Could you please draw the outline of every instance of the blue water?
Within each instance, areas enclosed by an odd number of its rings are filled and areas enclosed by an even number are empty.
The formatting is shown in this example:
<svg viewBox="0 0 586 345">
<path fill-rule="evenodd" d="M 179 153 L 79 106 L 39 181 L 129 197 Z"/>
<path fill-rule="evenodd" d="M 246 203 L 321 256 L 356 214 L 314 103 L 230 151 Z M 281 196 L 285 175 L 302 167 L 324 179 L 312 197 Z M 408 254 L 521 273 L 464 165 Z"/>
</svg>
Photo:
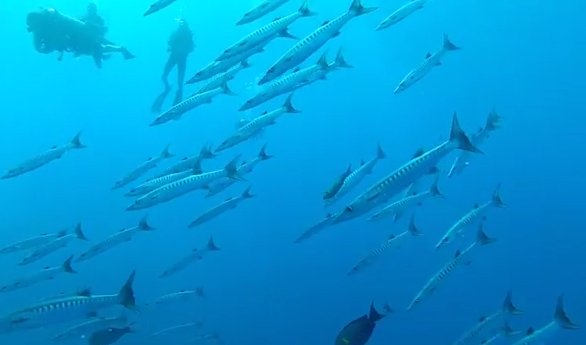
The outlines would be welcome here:
<svg viewBox="0 0 586 345">
<path fill-rule="evenodd" d="M 196 51 L 188 59 L 188 78 L 244 35 L 278 15 L 288 15 L 300 5 L 296 0 L 252 24 L 237 27 L 233 24 L 257 2 L 228 0 L 208 1 L 180 0 L 165 10 L 143 19 L 150 0 L 124 1 L 100 0 L 98 6 L 110 29 L 108 37 L 127 46 L 138 58 L 127 62 L 115 56 L 99 71 L 90 59 L 37 54 L 25 29 L 25 15 L 39 6 L 54 6 L 66 14 L 82 15 L 86 3 L 62 0 L 3 1 L 0 6 L 3 47 L 0 57 L 1 162 L 7 169 L 56 145 L 66 144 L 80 129 L 87 149 L 69 152 L 60 160 L 17 178 L 2 181 L 1 245 L 80 223 L 93 243 L 137 222 L 146 212 L 156 232 L 139 234 L 130 242 L 75 267 L 80 272 L 1 296 L 0 313 L 9 313 L 58 292 L 88 286 L 96 293 L 115 293 L 132 270 L 138 270 L 135 286 L 138 303 L 144 304 L 163 294 L 203 285 L 208 298 L 133 315 L 138 333 L 124 337 L 119 344 L 153 343 L 145 337 L 158 329 L 202 318 L 206 332 L 218 332 L 226 344 L 290 343 L 331 344 L 339 330 L 348 322 L 366 313 L 372 300 L 380 308 L 386 300 L 398 311 L 379 322 L 369 344 L 451 344 L 481 316 L 497 311 L 508 289 L 512 287 L 514 303 L 526 313 L 511 320 L 516 330 L 542 326 L 551 320 L 557 296 L 564 291 L 568 316 L 577 324 L 585 324 L 583 203 L 585 166 L 583 162 L 585 98 L 583 47 L 585 2 L 430 0 L 423 9 L 391 28 L 376 33 L 372 29 L 404 1 L 364 0 L 365 5 L 380 6 L 378 11 L 352 20 L 328 46 L 331 55 L 343 45 L 347 61 L 356 68 L 333 73 L 327 78 L 295 93 L 294 106 L 303 113 L 284 116 L 259 139 L 241 145 L 204 164 L 204 169 L 221 168 L 236 152 L 251 160 L 265 142 L 274 159 L 262 163 L 247 177 L 257 198 L 244 201 L 238 208 L 196 229 L 185 228 L 196 216 L 230 196 L 239 195 L 247 184 L 237 184 L 213 199 L 204 199 L 205 192 L 196 192 L 143 212 L 124 212 L 131 200 L 110 189 L 114 182 L 168 144 L 178 157 L 195 154 L 206 141 L 217 145 L 228 136 L 241 116 L 253 117 L 279 106 L 284 96 L 241 115 L 235 110 L 256 92 L 254 81 L 294 43 L 281 37 L 269 45 L 266 52 L 251 59 L 255 67 L 240 73 L 230 85 L 239 96 L 222 96 L 175 122 L 153 128 L 149 106 L 162 87 L 159 78 L 167 57 L 166 40 L 181 15 L 195 32 Z M 292 245 L 294 239 L 325 215 L 321 200 L 323 189 L 349 164 L 372 158 L 378 141 L 389 156 L 336 208 L 336 212 L 374 182 L 408 160 L 416 149 L 436 145 L 448 136 L 452 113 L 456 110 L 467 133 L 478 130 L 493 105 L 504 119 L 503 129 L 494 133 L 483 146 L 484 156 L 476 157 L 458 178 L 439 180 L 447 200 L 433 200 L 416 210 L 418 226 L 426 236 L 408 241 L 402 249 L 389 254 L 360 275 L 346 277 L 348 269 L 388 237 L 405 229 L 407 217 L 395 226 L 389 221 L 370 224 L 362 218 L 333 227 L 305 243 Z M 473 240 L 471 234 L 447 249 L 435 253 L 433 247 L 444 231 L 475 203 L 486 202 L 499 181 L 508 209 L 490 211 L 485 231 L 500 241 L 475 252 L 472 264 L 454 273 L 433 295 L 409 315 L 403 311 L 420 288 L 459 249 Z M 442 65 L 402 94 L 391 93 L 405 74 L 420 63 L 427 53 L 440 49 L 443 32 L 463 50 L 447 54 Z M 82 253 L 89 244 L 76 243 L 30 266 L 19 267 L 20 254 L 0 258 L 0 279 L 7 282 L 43 267 L 59 265 L 69 255 Z M 291 33 L 303 37 L 323 22 L 346 11 L 350 1 L 315 0 L 309 4 L 320 16 L 301 19 L 291 26 Z M 204 246 L 211 234 L 222 251 L 167 279 L 157 278 L 164 269 L 194 248 Z M 3 343 L 45 344 L 63 325 L 40 330 L 3 335 Z M 582 331 L 560 331 L 552 344 L 575 344 L 585 339 Z M 157 340 L 182 344 L 189 336 Z M 452 162 L 452 155 L 441 164 L 446 170 Z M 185 95 L 197 89 L 186 86 Z M 318 53 L 305 63 L 317 61 Z"/>
</svg>

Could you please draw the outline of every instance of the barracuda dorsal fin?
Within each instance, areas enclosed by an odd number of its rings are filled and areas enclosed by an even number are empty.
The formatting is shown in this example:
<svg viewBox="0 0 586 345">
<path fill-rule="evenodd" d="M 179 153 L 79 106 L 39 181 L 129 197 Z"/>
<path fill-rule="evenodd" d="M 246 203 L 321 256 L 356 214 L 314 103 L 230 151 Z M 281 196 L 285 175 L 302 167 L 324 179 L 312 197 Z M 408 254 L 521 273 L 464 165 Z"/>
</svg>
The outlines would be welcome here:
<svg viewBox="0 0 586 345">
<path fill-rule="evenodd" d="M 429 52 L 427 53 L 425 58 L 427 59 L 431 57 L 431 55 Z"/>
<path fill-rule="evenodd" d="M 457 250 L 454 256 L 454 258 L 458 258 L 461 254 L 461 251 L 459 250 Z"/>
<path fill-rule="evenodd" d="M 534 334 L 535 331 L 533 327 L 531 327 L 527 329 L 526 334 L 528 336 Z"/>
<path fill-rule="evenodd" d="M 420 148 L 414 153 L 412 158 L 416 158 L 422 156 L 424 153 L 425 152 L 423 148 Z"/>
<path fill-rule="evenodd" d="M 483 322 L 487 319 L 486 318 L 484 315 L 479 318 L 479 322 Z"/>
<path fill-rule="evenodd" d="M 478 209 L 480 205 L 477 203 L 474 204 L 474 209 Z"/>
</svg>

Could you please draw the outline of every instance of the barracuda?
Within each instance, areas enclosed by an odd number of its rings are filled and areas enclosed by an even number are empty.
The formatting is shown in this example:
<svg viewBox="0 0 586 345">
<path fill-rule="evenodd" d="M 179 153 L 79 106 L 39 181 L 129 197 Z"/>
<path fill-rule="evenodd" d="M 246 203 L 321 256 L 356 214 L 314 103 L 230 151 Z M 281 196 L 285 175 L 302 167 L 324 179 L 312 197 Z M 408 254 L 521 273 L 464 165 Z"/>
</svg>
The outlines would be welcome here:
<svg viewBox="0 0 586 345">
<path fill-rule="evenodd" d="M 154 206 L 158 204 L 166 202 L 193 191 L 207 187 L 211 183 L 221 178 L 226 177 L 233 179 L 243 179 L 237 172 L 236 164 L 241 155 L 238 155 L 231 161 L 223 169 L 197 175 L 190 176 L 163 186 L 139 198 L 125 209 L 128 211 L 142 209 Z"/>
<path fill-rule="evenodd" d="M 338 36 L 342 28 L 352 19 L 358 16 L 369 13 L 377 9 L 374 7 L 367 8 L 362 5 L 361 0 L 353 0 L 352 4 L 347 12 L 331 21 L 325 23 L 313 32 L 300 41 L 285 53 L 277 62 L 273 64 L 259 82 L 259 86 L 279 77 L 289 70 L 303 62 L 332 38 Z"/>
<path fill-rule="evenodd" d="M 6 179 L 15 177 L 37 169 L 49 163 L 54 160 L 60 159 L 65 153 L 73 149 L 80 149 L 88 147 L 83 145 L 80 141 L 81 132 L 78 132 L 71 142 L 62 146 L 55 146 L 47 151 L 36 156 L 35 157 L 20 164 L 16 167 L 9 170 L 6 174 L 2 176 L 2 179 Z"/>
<path fill-rule="evenodd" d="M 450 243 L 464 231 L 468 227 L 480 221 L 484 221 L 486 219 L 485 215 L 487 211 L 493 207 L 500 208 L 506 208 L 506 206 L 503 202 L 500 196 L 500 183 L 495 189 L 491 201 L 490 201 L 482 205 L 475 205 L 475 207 L 456 222 L 442 237 L 436 245 L 436 249 L 440 249 Z"/>
<path fill-rule="evenodd" d="M 267 40 L 275 38 L 278 33 L 287 30 L 288 26 L 290 25 L 300 18 L 305 17 L 314 16 L 315 14 L 308 9 L 308 0 L 305 0 L 297 12 L 293 13 L 282 18 L 276 19 L 270 23 L 254 31 L 243 38 L 224 51 L 217 60 L 224 60 L 240 54 Z"/>
<path fill-rule="evenodd" d="M 228 198 L 228 199 L 216 206 L 208 210 L 202 214 L 192 222 L 188 226 L 188 228 L 193 228 L 205 223 L 219 216 L 228 211 L 237 207 L 239 203 L 247 199 L 255 197 L 255 195 L 250 194 L 250 185 L 240 196 Z"/>
<path fill-rule="evenodd" d="M 192 110 L 201 105 L 211 103 L 213 98 L 221 94 L 234 95 L 234 94 L 228 87 L 225 79 L 219 88 L 202 93 L 192 95 L 183 101 L 175 105 L 168 110 L 158 116 L 149 126 L 154 126 L 161 125 L 172 120 L 179 120 L 182 115 Z"/>
<path fill-rule="evenodd" d="M 407 17 L 423 7 L 427 0 L 412 0 L 402 6 L 386 18 L 377 26 L 375 30 L 378 31 L 389 27 L 401 21 Z"/>
<path fill-rule="evenodd" d="M 266 112 L 250 121 L 240 128 L 227 139 L 222 142 L 215 150 L 215 153 L 217 153 L 233 147 L 254 137 L 267 126 L 275 124 L 277 119 L 284 114 L 301 113 L 294 108 L 291 102 L 293 94 L 290 94 L 283 105 L 279 108 L 270 112 Z"/>
<path fill-rule="evenodd" d="M 242 18 L 235 25 L 241 25 L 249 23 L 266 15 L 267 14 L 272 12 L 283 5 L 290 0 L 266 0 L 261 3 L 250 10 L 244 14 Z"/>
<path fill-rule="evenodd" d="M 85 252 L 79 256 L 76 260 L 76 262 L 80 262 L 88 260 L 113 248 L 125 242 L 130 241 L 135 234 L 142 231 L 152 231 L 156 229 L 152 227 L 147 223 L 147 216 L 144 216 L 140 221 L 138 225 L 130 228 L 120 230 L 114 234 L 107 238 L 93 245 Z"/>
<path fill-rule="evenodd" d="M 412 216 L 410 220 L 409 226 L 407 230 L 403 232 L 398 235 L 392 235 L 383 243 L 376 249 L 368 255 L 359 261 L 348 273 L 348 275 L 353 275 L 363 270 L 368 267 L 377 259 L 384 253 L 390 249 L 395 248 L 399 248 L 404 242 L 408 237 L 415 237 L 423 235 L 417 228 L 415 224 L 414 216 Z"/>
<path fill-rule="evenodd" d="M 186 268 L 193 263 L 202 259 L 205 254 L 212 252 L 221 251 L 215 244 L 211 236 L 205 248 L 199 250 L 195 247 L 190 254 L 182 258 L 173 264 L 160 275 L 159 278 L 165 278 L 177 273 L 182 270 Z"/>
<path fill-rule="evenodd" d="M 29 307 L 15 312 L 9 315 L 8 318 L 14 324 L 18 324 L 40 322 L 44 322 L 48 324 L 52 324 L 76 320 L 94 314 L 99 310 L 117 305 L 121 305 L 126 308 L 131 310 L 135 310 L 135 299 L 132 285 L 137 272 L 133 271 L 117 295 L 93 295 L 88 297 L 80 296 L 70 297 L 56 300 L 52 300 Z"/>
<path fill-rule="evenodd" d="M 388 200 L 424 176 L 430 173 L 444 157 L 456 149 L 479 153 L 483 153 L 473 146 L 466 135 L 461 129 L 456 112 L 452 119 L 452 125 L 450 139 L 436 147 L 412 159 L 402 166 L 376 183 L 364 193 L 360 195 L 345 208 L 336 218 L 336 222 L 341 222 L 358 217 L 372 210 Z"/>
<path fill-rule="evenodd" d="M 416 306 L 420 304 L 423 299 L 427 297 L 436 290 L 439 285 L 454 271 L 454 269 L 462 264 L 470 264 L 468 257 L 473 249 L 478 245 L 484 246 L 495 242 L 496 240 L 488 237 L 484 232 L 483 227 L 483 223 L 481 223 L 477 232 L 477 238 L 475 242 L 462 251 L 457 251 L 454 258 L 451 260 L 435 274 L 433 275 L 425 285 L 418 293 L 408 307 L 406 311 L 411 311 Z"/>
<path fill-rule="evenodd" d="M 406 211 L 411 208 L 417 205 L 422 205 L 423 201 L 424 201 L 431 197 L 445 199 L 445 198 L 438 188 L 438 181 L 439 177 L 436 177 L 436 179 L 428 191 L 422 193 L 409 195 L 387 206 L 380 211 L 375 214 L 368 219 L 369 221 L 378 220 L 390 216 L 395 216 L 395 222 L 399 217 L 396 215 L 402 215 Z"/>
<path fill-rule="evenodd" d="M 174 155 L 169 152 L 169 145 L 167 145 L 160 155 L 154 158 L 150 158 L 146 161 L 133 170 L 121 179 L 115 182 L 115 185 L 111 188 L 114 190 L 122 187 L 137 179 L 166 159 L 174 157 Z"/>
</svg>

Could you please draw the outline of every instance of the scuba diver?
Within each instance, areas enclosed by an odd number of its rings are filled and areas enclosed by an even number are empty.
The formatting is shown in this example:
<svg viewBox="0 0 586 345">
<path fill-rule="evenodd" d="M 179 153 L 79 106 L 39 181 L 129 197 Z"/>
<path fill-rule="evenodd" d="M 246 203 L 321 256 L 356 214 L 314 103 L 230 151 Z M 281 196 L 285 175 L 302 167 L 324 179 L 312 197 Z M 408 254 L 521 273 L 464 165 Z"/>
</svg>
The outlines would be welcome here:
<svg viewBox="0 0 586 345">
<path fill-rule="evenodd" d="M 167 52 L 169 52 L 169 57 L 167 61 L 161 78 L 164 85 L 164 90 L 156 99 L 152 105 L 151 110 L 154 113 L 160 113 L 163 104 L 171 88 L 168 81 L 168 77 L 174 67 L 177 67 L 177 89 L 173 105 L 180 103 L 183 97 L 183 89 L 186 67 L 187 58 L 193 51 L 195 46 L 193 40 L 193 33 L 189 27 L 188 23 L 184 19 L 179 19 L 179 23 L 178 27 L 171 35 L 168 40 Z"/>
<path fill-rule="evenodd" d="M 61 60 L 64 52 L 71 52 L 75 56 L 88 55 L 93 57 L 97 67 L 101 69 L 102 61 L 110 57 L 107 53 L 117 52 L 121 53 L 125 59 L 131 59 L 135 57 L 124 47 L 115 45 L 104 37 L 107 30 L 103 20 L 97 13 L 97 7 L 92 2 L 88 7 L 87 12 L 82 20 L 71 17 L 61 13 L 52 8 L 32 12 L 27 15 L 27 28 L 29 32 L 33 33 L 33 43 L 36 51 L 44 54 L 48 54 L 56 51 L 60 53 L 59 60 Z"/>
</svg>

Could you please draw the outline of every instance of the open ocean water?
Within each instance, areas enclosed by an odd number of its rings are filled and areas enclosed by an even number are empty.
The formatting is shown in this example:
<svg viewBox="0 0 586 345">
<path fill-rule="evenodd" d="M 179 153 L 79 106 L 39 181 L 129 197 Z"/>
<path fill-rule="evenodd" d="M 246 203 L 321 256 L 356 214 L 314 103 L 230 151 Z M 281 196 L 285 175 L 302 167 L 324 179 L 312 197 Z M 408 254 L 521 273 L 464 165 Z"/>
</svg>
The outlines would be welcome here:
<svg viewBox="0 0 586 345">
<path fill-rule="evenodd" d="M 428 0 L 423 7 L 391 27 L 375 32 L 378 24 L 408 0 L 364 0 L 363 5 L 380 7 L 375 11 L 353 19 L 300 67 L 312 66 L 326 49 L 329 62 L 343 46 L 346 62 L 355 68 L 335 70 L 325 78 L 294 92 L 292 103 L 299 113 L 283 115 L 260 134 L 202 163 L 204 172 L 222 168 L 239 153 L 239 162 L 252 160 L 264 144 L 271 159 L 259 163 L 245 180 L 208 199 L 205 190 L 197 190 L 165 203 L 137 211 L 124 211 L 135 200 L 123 194 L 209 143 L 214 148 L 231 135 L 241 119 L 251 120 L 284 104 L 283 94 L 253 109 L 239 112 L 239 106 L 264 88 L 256 84 L 276 60 L 296 43 L 296 39 L 276 38 L 227 84 L 236 95 L 223 95 L 161 126 L 149 126 L 158 115 L 150 112 L 151 103 L 163 87 L 160 78 L 167 56 L 167 40 L 181 18 L 189 23 L 196 47 L 187 59 L 187 79 L 244 36 L 275 19 L 296 12 L 302 1 L 292 0 L 250 24 L 234 24 L 260 0 L 179 0 L 158 12 L 144 17 L 151 0 L 118 1 L 100 0 L 96 4 L 109 29 L 106 37 L 128 48 L 137 58 L 126 61 L 114 54 L 99 70 L 89 56 L 40 54 L 33 49 L 32 34 L 26 31 L 26 15 L 47 6 L 74 17 L 82 16 L 88 3 L 77 0 L 3 0 L 0 4 L 2 51 L 0 55 L 0 162 L 7 171 L 55 146 L 66 145 L 80 130 L 83 149 L 69 150 L 50 164 L 1 182 L 0 248 L 44 233 L 55 234 L 80 222 L 88 241 L 73 240 L 35 263 L 19 265 L 24 256 L 40 247 L 0 255 L 0 287 L 61 263 L 71 255 L 76 257 L 117 231 L 137 225 L 146 214 L 154 232 L 141 232 L 91 260 L 71 264 L 78 274 L 64 273 L 31 286 L 0 294 L 0 341 L 4 344 L 48 344 L 61 331 L 92 318 L 45 319 L 39 327 L 25 328 L 32 320 L 12 317 L 44 298 L 86 287 L 94 294 L 116 294 L 130 273 L 136 269 L 134 289 L 139 312 L 125 311 L 133 331 L 116 344 L 316 344 L 363 345 L 350 340 L 334 343 L 343 326 L 368 312 L 372 301 L 381 314 L 386 301 L 394 311 L 377 322 L 369 344 L 452 344 L 483 317 L 498 312 L 508 291 L 523 315 L 507 317 L 512 328 L 524 333 L 497 342 L 515 344 L 531 326 L 537 330 L 552 321 L 557 297 L 563 292 L 567 316 L 575 325 L 586 325 L 583 206 L 586 94 L 584 2 Z M 439 163 L 439 187 L 445 199 L 429 198 L 394 223 L 391 217 L 373 223 L 366 216 L 328 227 L 303 243 L 293 243 L 305 231 L 330 213 L 341 212 L 357 196 L 412 158 L 417 149 L 429 150 L 449 138 L 453 112 L 469 137 L 483 127 L 492 108 L 502 117 L 501 128 L 494 131 L 460 174 L 447 178 L 449 168 L 460 153 L 457 149 Z M 507 208 L 490 208 L 483 223 L 486 235 L 499 239 L 493 244 L 478 247 L 444 281 L 411 312 L 406 308 L 428 279 L 475 240 L 476 224 L 444 248 L 434 249 L 441 236 L 476 204 L 488 203 L 497 184 Z M 322 192 L 352 163 L 353 170 L 374 157 L 378 143 L 386 154 L 356 187 L 331 207 L 324 207 Z M 296 20 L 288 31 L 301 39 L 326 22 L 348 11 L 351 0 L 309 0 L 309 8 L 318 15 Z M 424 61 L 427 53 L 440 51 L 444 32 L 461 49 L 446 53 L 426 76 L 403 92 L 392 93 L 406 74 Z M 389 249 L 358 274 L 348 275 L 350 269 L 389 238 L 406 230 L 412 213 L 423 236 L 409 238 L 398 248 Z M 254 196 L 197 228 L 186 227 L 202 213 L 229 198 L 239 196 L 249 185 Z M 167 144 L 173 156 L 123 188 L 112 190 L 112 185 L 149 158 L 156 158 Z M 211 236 L 220 251 L 209 253 L 170 277 L 160 278 L 161 273 L 197 248 L 203 249 Z M 553 338 L 537 339 L 536 344 L 582 344 L 585 340 L 584 331 L 554 328 Z M 159 296 L 202 287 L 205 294 L 153 307 Z M 150 335 L 171 326 L 201 321 L 204 326 L 154 338 Z M 466 344 L 478 344 L 499 332 L 501 319 Z M 123 307 L 115 306 L 98 311 L 99 316 L 119 316 Z M 89 332 L 61 342 L 84 345 L 90 336 Z M 185 86 L 184 99 L 196 91 L 203 83 Z M 420 193 L 428 189 L 435 177 L 424 176 Z M 174 89 L 162 108 L 171 108 Z M 175 88 L 175 70 L 168 79 Z"/>
</svg>

